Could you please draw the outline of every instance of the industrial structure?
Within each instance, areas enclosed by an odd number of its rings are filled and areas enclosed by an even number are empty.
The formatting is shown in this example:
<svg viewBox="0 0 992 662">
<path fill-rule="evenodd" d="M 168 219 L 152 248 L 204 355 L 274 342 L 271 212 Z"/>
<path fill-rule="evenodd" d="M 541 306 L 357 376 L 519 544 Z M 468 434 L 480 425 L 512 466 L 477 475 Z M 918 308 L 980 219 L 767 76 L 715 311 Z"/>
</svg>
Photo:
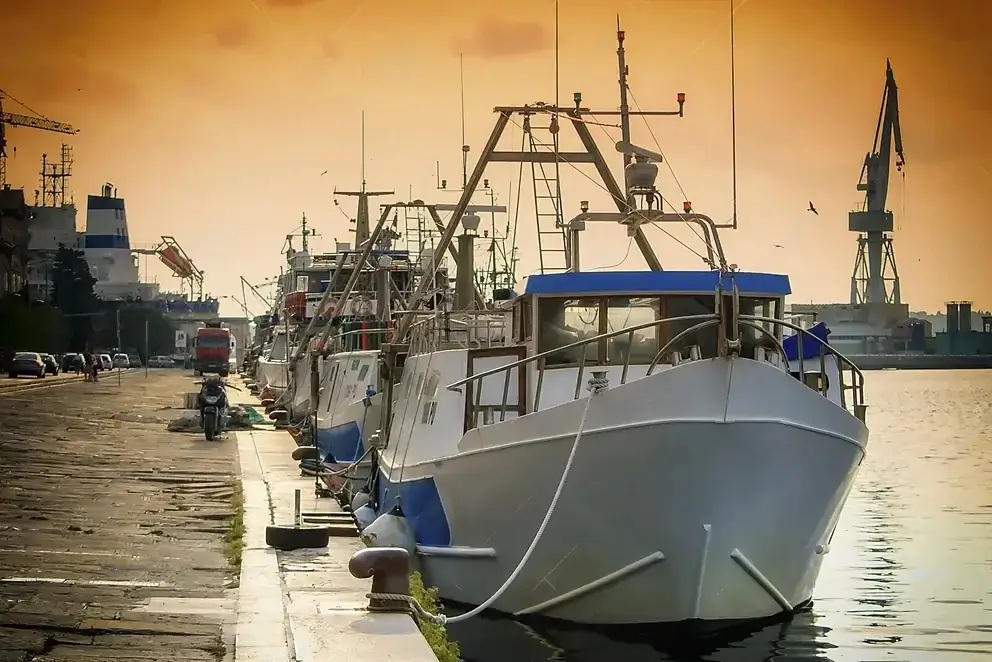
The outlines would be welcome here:
<svg viewBox="0 0 992 662">
<path fill-rule="evenodd" d="M 886 208 L 892 158 L 894 150 L 896 170 L 900 172 L 905 164 L 899 115 L 898 92 L 891 64 L 887 59 L 886 68 L 886 80 L 872 151 L 866 155 L 857 189 L 866 193 L 862 208 L 849 213 L 849 230 L 858 233 L 858 248 L 851 283 L 851 304 L 886 305 L 901 305 L 900 283 L 891 236 L 894 230 L 893 213 Z"/>
<path fill-rule="evenodd" d="M 857 249 L 850 286 L 850 302 L 842 304 L 791 304 L 792 313 L 825 321 L 831 329 L 831 342 L 847 355 L 886 354 L 898 351 L 910 321 L 909 306 L 903 303 L 893 245 L 894 215 L 886 207 L 894 155 L 896 171 L 902 172 L 905 162 L 899 116 L 898 92 L 891 63 L 887 60 L 885 81 L 872 149 L 865 156 L 857 190 L 864 193 L 864 199 L 859 208 L 849 213 L 848 230 L 857 233 Z"/>
<path fill-rule="evenodd" d="M 893 244 L 894 216 L 886 207 L 893 168 L 904 177 L 905 160 L 899 114 L 898 92 L 891 63 L 887 59 L 885 81 L 872 149 L 865 157 L 857 190 L 864 193 L 863 203 L 848 215 L 848 230 L 857 234 L 857 250 L 850 285 L 849 303 L 827 304 L 792 304 L 792 314 L 825 322 L 831 330 L 830 343 L 850 357 L 863 369 L 895 367 L 912 368 L 966 367 L 992 367 L 992 328 L 973 329 L 973 314 L 969 302 L 951 302 L 946 305 L 946 330 L 938 328 L 938 317 L 910 313 L 909 307 L 903 300 Z"/>
<path fill-rule="evenodd" d="M 6 136 L 6 127 L 10 126 L 23 127 L 67 134 L 74 134 L 78 131 L 70 125 L 52 120 L 38 114 L 34 116 L 10 113 L 3 110 L 3 100 L 5 96 L 12 99 L 20 105 L 26 108 L 28 107 L 0 89 L 0 188 L 7 187 L 6 174 L 7 145 Z"/>
</svg>

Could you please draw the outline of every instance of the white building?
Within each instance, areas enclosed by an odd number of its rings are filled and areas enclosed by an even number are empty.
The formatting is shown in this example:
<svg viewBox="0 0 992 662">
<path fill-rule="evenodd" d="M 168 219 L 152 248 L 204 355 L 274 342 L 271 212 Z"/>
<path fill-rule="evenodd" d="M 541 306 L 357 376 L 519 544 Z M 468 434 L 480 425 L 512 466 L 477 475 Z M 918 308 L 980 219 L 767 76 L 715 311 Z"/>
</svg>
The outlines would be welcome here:
<svg viewBox="0 0 992 662">
<path fill-rule="evenodd" d="M 89 195 L 87 201 L 86 227 L 82 241 L 82 248 L 93 275 L 97 281 L 94 288 L 98 297 L 105 300 L 136 298 L 150 300 L 158 297 L 158 284 L 140 282 L 137 257 L 131 251 L 124 200 L 116 196 L 116 189 L 110 184 L 104 184 L 101 196 Z"/>
</svg>

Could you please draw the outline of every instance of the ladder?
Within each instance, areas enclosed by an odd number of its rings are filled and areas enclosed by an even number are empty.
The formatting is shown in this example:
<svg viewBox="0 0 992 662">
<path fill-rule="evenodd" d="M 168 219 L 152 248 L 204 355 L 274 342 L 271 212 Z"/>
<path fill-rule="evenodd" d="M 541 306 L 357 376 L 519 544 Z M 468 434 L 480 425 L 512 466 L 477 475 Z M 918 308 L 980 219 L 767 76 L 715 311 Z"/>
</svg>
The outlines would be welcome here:
<svg viewBox="0 0 992 662">
<path fill-rule="evenodd" d="M 531 161 L 540 270 L 541 274 L 565 272 L 569 270 L 569 255 L 567 247 L 567 236 L 562 217 L 561 188 L 559 176 L 559 162 L 548 164 Z M 557 116 L 551 115 L 548 125 L 535 126 L 531 119 L 537 114 L 524 116 L 524 131 L 531 153 L 559 153 Z"/>
</svg>

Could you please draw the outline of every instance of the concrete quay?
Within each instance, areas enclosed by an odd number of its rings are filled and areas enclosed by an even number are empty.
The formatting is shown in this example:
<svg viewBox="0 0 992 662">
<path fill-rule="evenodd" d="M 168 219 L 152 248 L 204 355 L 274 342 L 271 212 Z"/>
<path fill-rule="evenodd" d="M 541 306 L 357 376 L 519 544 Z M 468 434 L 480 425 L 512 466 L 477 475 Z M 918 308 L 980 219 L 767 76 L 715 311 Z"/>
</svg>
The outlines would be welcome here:
<svg viewBox="0 0 992 662">
<path fill-rule="evenodd" d="M 231 433 L 219 442 L 206 442 L 201 434 L 167 432 L 166 423 L 177 416 L 183 392 L 194 388 L 189 374 L 171 370 L 127 375 L 118 387 L 116 376 L 91 383 L 76 381 L 49 388 L 0 395 L 0 661 L 67 662 L 108 662 L 160 660 L 233 660 L 237 576 L 233 573 L 225 540 L 237 487 L 236 441 Z"/>
<path fill-rule="evenodd" d="M 436 657 L 411 616 L 403 613 L 374 613 L 367 610 L 371 580 L 355 579 L 347 569 L 350 557 L 365 546 L 357 537 L 331 537 L 327 548 L 285 552 L 266 547 L 265 530 L 269 524 L 292 525 L 296 490 L 301 490 L 303 513 L 342 512 L 334 499 L 314 497 L 314 478 L 302 476 L 291 454 L 296 445 L 286 430 L 255 430 L 236 433 L 244 503 L 245 545 L 237 606 L 236 659 L 245 662 L 314 662 L 331 659 L 342 662 L 436 662 Z M 234 391 L 231 398 L 248 405 L 258 401 Z"/>
</svg>

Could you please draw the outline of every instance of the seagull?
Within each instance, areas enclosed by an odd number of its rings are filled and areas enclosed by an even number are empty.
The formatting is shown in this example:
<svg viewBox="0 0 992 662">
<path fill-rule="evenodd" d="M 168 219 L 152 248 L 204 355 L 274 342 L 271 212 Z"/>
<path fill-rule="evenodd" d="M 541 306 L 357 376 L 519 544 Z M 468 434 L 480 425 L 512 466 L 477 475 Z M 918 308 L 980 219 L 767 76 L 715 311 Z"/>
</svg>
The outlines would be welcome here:
<svg viewBox="0 0 992 662">
<path fill-rule="evenodd" d="M 773 246 L 776 248 L 784 248 L 784 246 L 779 244 L 774 244 Z"/>
<path fill-rule="evenodd" d="M 321 173 L 320 172 L 320 176 L 322 176 L 328 173 L 328 170 L 326 170 Z"/>
<path fill-rule="evenodd" d="M 817 210 L 814 206 L 812 202 L 813 201 L 810 201 L 808 211 L 812 212 L 813 214 L 818 215 L 818 211 Z"/>
</svg>

